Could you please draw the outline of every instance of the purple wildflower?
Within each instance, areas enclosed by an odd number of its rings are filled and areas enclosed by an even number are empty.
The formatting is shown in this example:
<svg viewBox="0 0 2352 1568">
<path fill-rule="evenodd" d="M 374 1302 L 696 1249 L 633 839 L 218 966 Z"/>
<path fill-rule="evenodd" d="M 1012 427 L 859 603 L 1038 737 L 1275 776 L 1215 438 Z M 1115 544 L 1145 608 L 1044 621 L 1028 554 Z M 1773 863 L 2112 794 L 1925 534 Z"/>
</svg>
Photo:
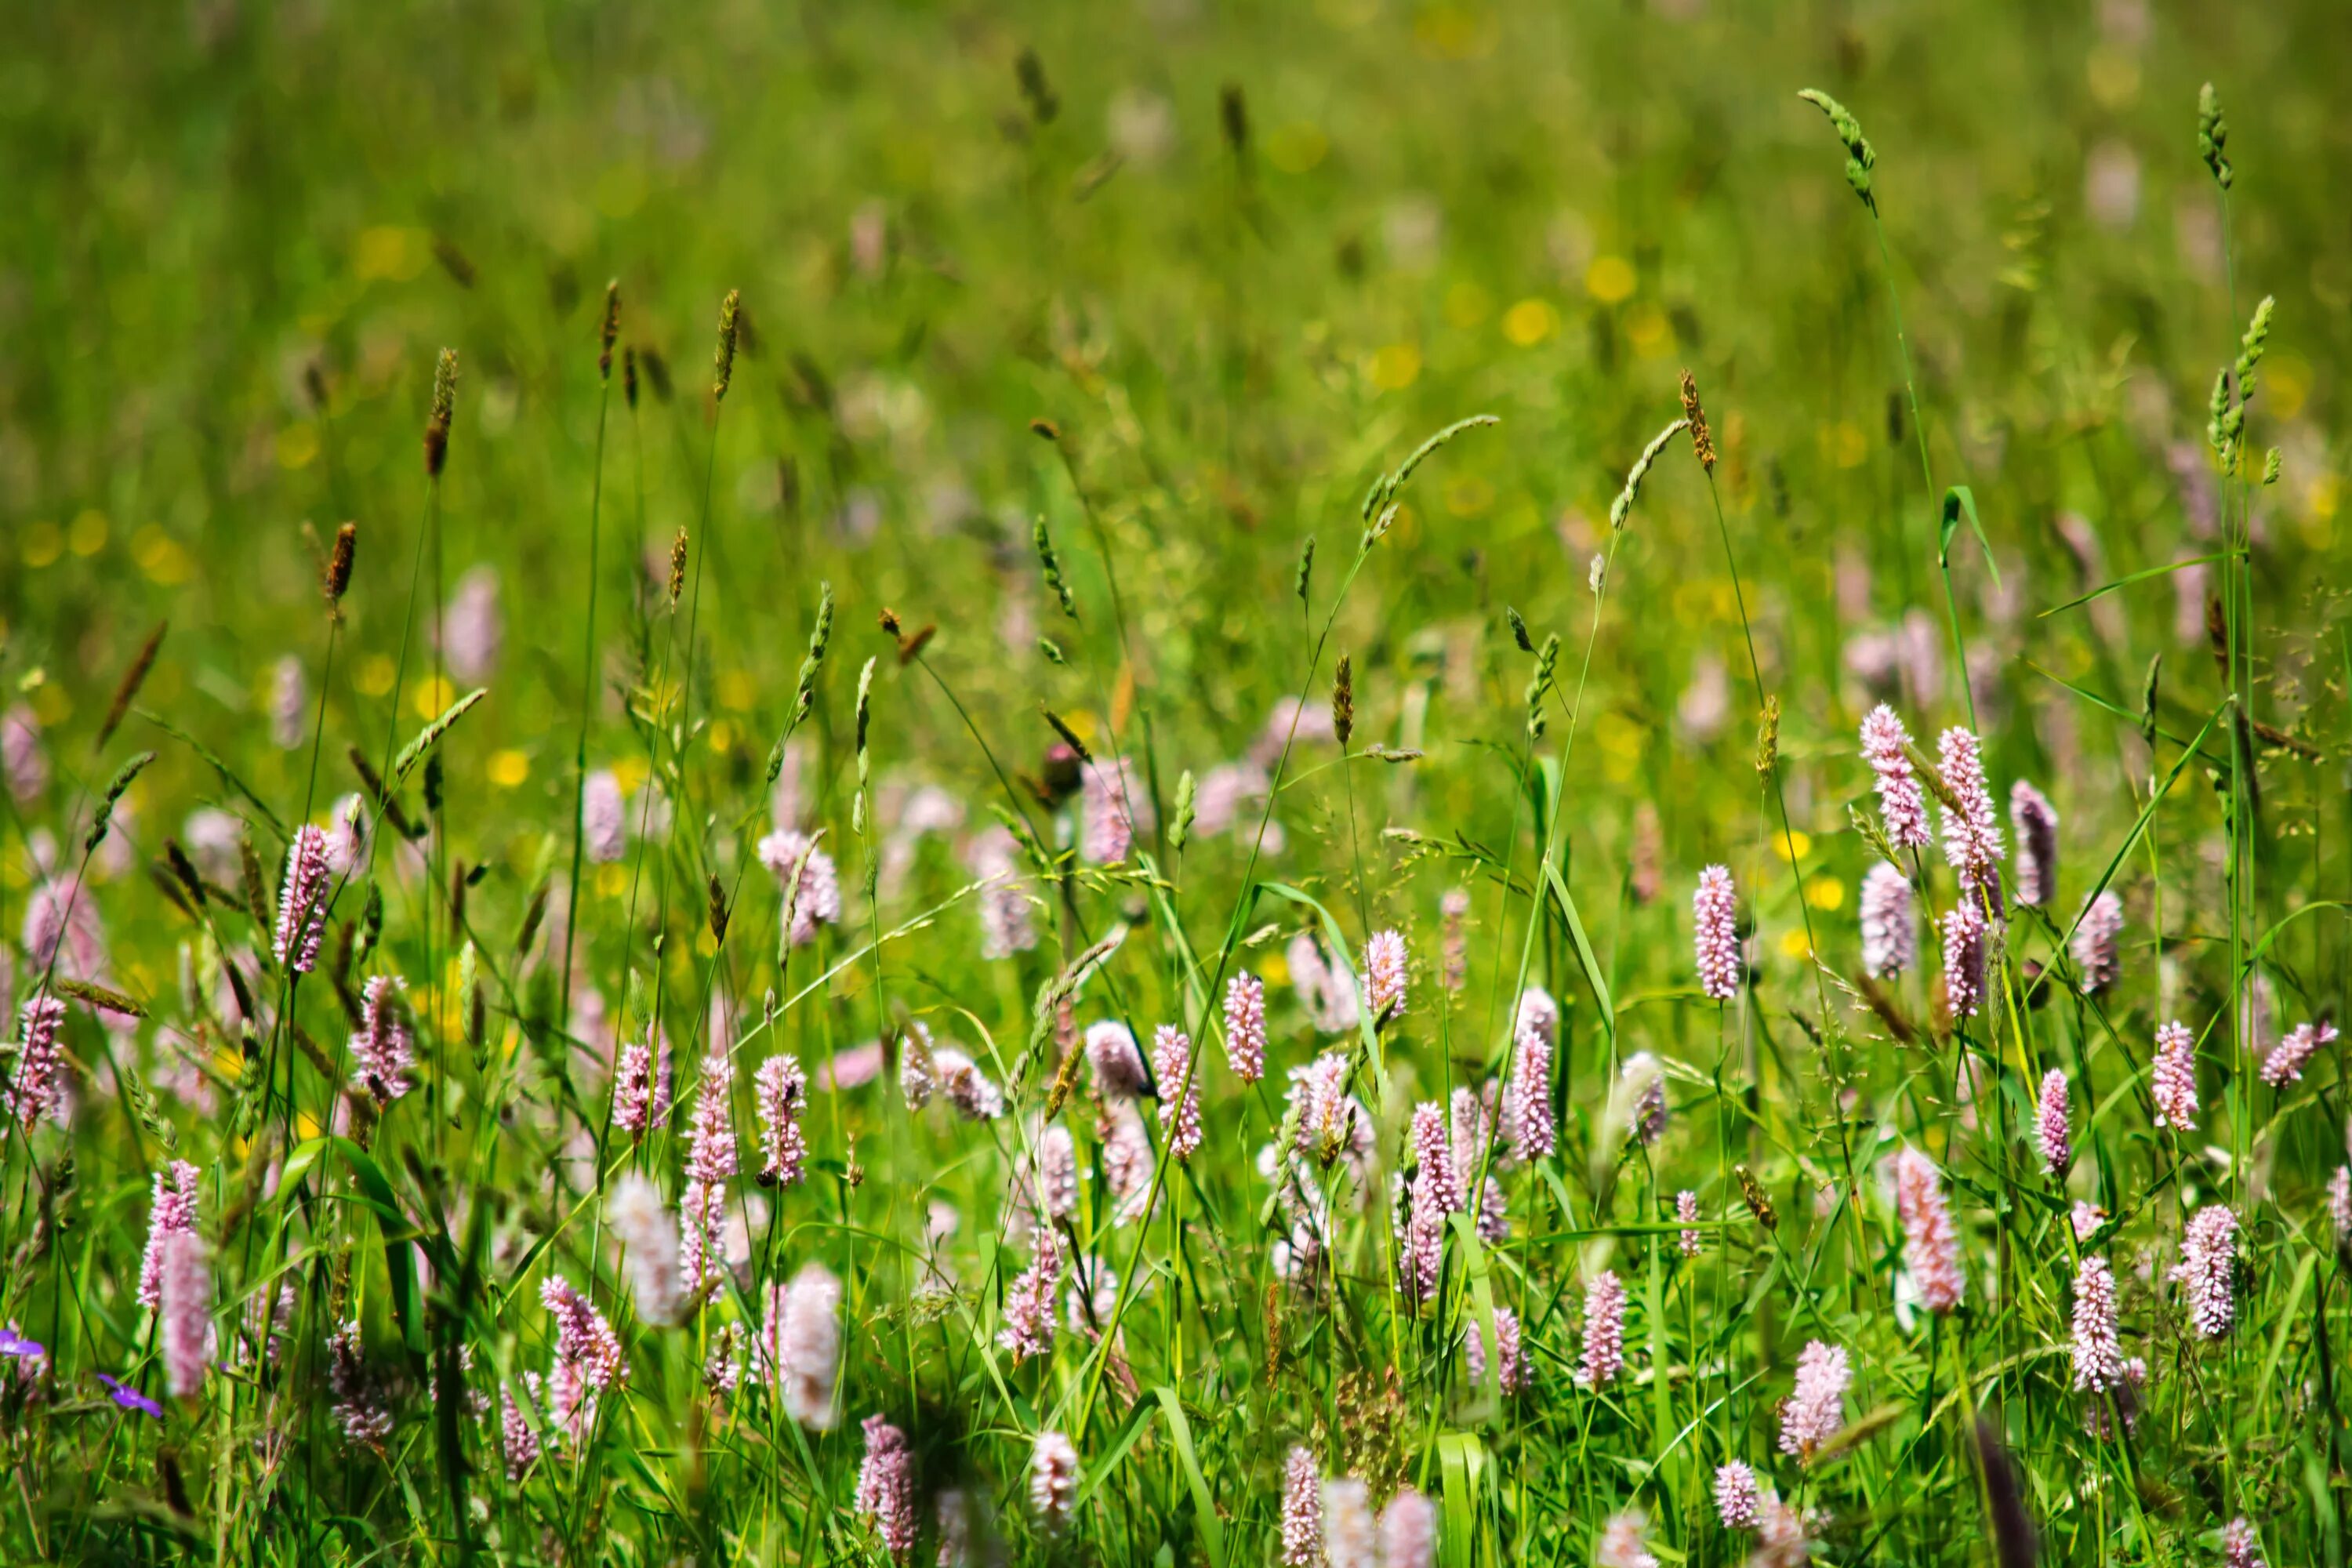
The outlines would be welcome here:
<svg viewBox="0 0 2352 1568">
<path fill-rule="evenodd" d="M 1531 1031 L 1538 1035 L 1547 1046 L 1557 1046 L 1561 1010 L 1556 999 L 1541 986 L 1530 985 L 1524 990 L 1515 1005 L 1513 1026 L 1514 1039 L 1520 1038 Z"/>
<path fill-rule="evenodd" d="M 2223 1531 L 2222 1543 L 2226 1568 L 2267 1568 L 2261 1554 L 2258 1536 L 2248 1520 L 2242 1516 L 2232 1520 Z"/>
<path fill-rule="evenodd" d="M 360 1323 L 350 1319 L 328 1337 L 328 1384 L 334 1401 L 330 1409 L 348 1441 L 364 1446 L 381 1455 L 394 1425 L 382 1384 L 367 1360 Z"/>
<path fill-rule="evenodd" d="M 1726 866 L 1709 864 L 1700 874 L 1694 898 L 1696 965 L 1702 991 L 1709 998 L 1724 1003 L 1737 996 L 1742 968 L 1736 926 L 1736 896 L 1730 873 Z"/>
<path fill-rule="evenodd" d="M 1228 1058 L 1234 1073 L 1245 1083 L 1255 1083 L 1263 1078 L 1267 1038 L 1265 1014 L 1265 987 L 1258 976 L 1244 973 L 1230 978 L 1223 1003 Z"/>
<path fill-rule="evenodd" d="M 309 973 L 315 965 L 326 920 L 329 874 L 327 837 L 321 828 L 306 823 L 296 830 L 289 844 L 276 925 L 275 952 L 278 961 L 296 973 Z"/>
<path fill-rule="evenodd" d="M 152 1418 L 162 1419 L 163 1409 L 160 1404 L 114 1377 L 102 1373 L 97 1374 L 98 1380 L 108 1387 L 112 1401 L 122 1408 L 140 1412 Z"/>
<path fill-rule="evenodd" d="M 667 1122 L 668 1095 L 667 1089 L 670 1066 L 670 1050 L 667 1038 L 656 1032 L 659 1060 L 656 1068 L 656 1044 L 635 1043 L 623 1048 L 614 1072 L 612 1115 L 614 1125 L 636 1140 Z"/>
<path fill-rule="evenodd" d="M 2151 1096 L 2155 1103 L 2157 1126 L 2193 1131 L 2199 1109 L 2192 1034 L 2183 1022 L 2172 1021 L 2158 1026 L 2151 1071 Z"/>
<path fill-rule="evenodd" d="M 2058 816 L 2048 799 L 2030 783 L 2021 779 L 2014 782 L 2011 795 L 2011 817 L 2017 842 L 2016 896 L 2021 903 L 2045 907 L 2053 900 L 2056 888 Z"/>
<path fill-rule="evenodd" d="M 2330 1219 L 2340 1242 L 2352 1241 L 2352 1164 L 2339 1167 L 2330 1179 L 2327 1189 L 2327 1202 Z"/>
<path fill-rule="evenodd" d="M 1890 862 L 1879 861 L 1865 874 L 1860 888 L 1858 900 L 1863 961 L 1865 973 L 1875 979 L 1891 979 L 1915 967 L 1917 961 L 1917 932 L 1912 886 L 1900 868 Z"/>
<path fill-rule="evenodd" d="M 1678 1235 L 1678 1248 L 1685 1258 L 1696 1258 L 1701 1254 L 1704 1237 L 1699 1230 L 1688 1227 L 1696 1224 L 1699 1218 L 1697 1196 L 1694 1190 L 1683 1190 L 1677 1193 L 1675 1205 L 1677 1220 L 1686 1226 Z"/>
<path fill-rule="evenodd" d="M 1897 848 L 1923 847 L 1931 843 L 1922 789 L 1905 749 L 1910 739 L 1900 719 L 1891 708 L 1881 703 L 1865 717 L 1861 727 L 1862 753 L 1875 775 L 1875 786 L 1881 801 L 1882 817 L 1888 840 Z"/>
</svg>

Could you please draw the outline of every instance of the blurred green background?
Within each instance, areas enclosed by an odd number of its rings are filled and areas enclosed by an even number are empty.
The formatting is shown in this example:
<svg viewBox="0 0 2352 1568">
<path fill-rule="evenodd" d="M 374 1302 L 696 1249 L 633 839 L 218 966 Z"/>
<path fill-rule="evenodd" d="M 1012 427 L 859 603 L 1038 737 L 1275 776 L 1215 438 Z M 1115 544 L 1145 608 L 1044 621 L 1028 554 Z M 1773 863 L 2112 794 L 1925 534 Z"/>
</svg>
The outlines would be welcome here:
<svg viewBox="0 0 2352 1568">
<path fill-rule="evenodd" d="M 329 710 L 331 744 L 379 733 L 424 489 L 417 448 L 436 349 L 456 346 L 464 370 L 446 487 L 446 581 L 494 565 L 509 625 L 489 704 L 450 763 L 461 801 L 562 815 L 598 396 L 593 341 L 604 280 L 621 281 L 625 342 L 662 363 L 633 422 L 614 397 L 604 621 L 617 648 L 637 565 L 699 512 L 717 300 L 740 287 L 752 329 L 717 439 L 708 631 L 716 748 L 749 780 L 781 718 L 819 578 L 835 581 L 858 655 L 880 604 L 942 628 L 935 649 L 1016 752 L 1034 746 L 1040 693 L 1092 723 L 1098 685 L 1045 666 L 1028 518 L 1077 529 L 1070 489 L 1030 418 L 1059 421 L 1123 560 L 1149 648 L 1141 676 L 1193 766 L 1240 747 L 1299 664 L 1286 591 L 1300 534 L 1345 546 L 1364 480 L 1435 424 L 1479 409 L 1504 418 L 1433 467 L 1341 635 L 1393 740 L 1408 679 L 1437 676 L 1427 736 L 1512 738 L 1520 676 L 1493 630 L 1504 601 L 1578 645 L 1605 503 L 1692 365 L 1712 411 L 1768 669 L 1790 678 L 1788 749 L 1842 748 L 1858 700 L 1847 646 L 1940 596 L 1874 240 L 1807 84 L 1852 104 L 1879 149 L 1878 189 L 1914 340 L 1938 481 L 1974 486 L 2006 586 L 1968 561 L 1960 585 L 1994 695 L 2041 701 L 2020 651 L 2129 700 L 2151 651 L 2199 682 L 2194 615 L 2162 580 L 2132 591 L 2105 630 L 2030 616 L 2100 581 L 2189 552 L 2207 384 L 2259 293 L 2280 301 L 2253 442 L 2284 448 L 2285 480 L 2259 504 L 2258 596 L 2268 658 L 2306 654 L 2339 547 L 2335 363 L 2352 297 L 2337 76 L 2352 22 L 2342 6 L 1978 5 L 1151 4 L 1099 6 L 97 5 L 28 10 L 0 75 L 10 220 L 0 232 L 0 505 L 6 675 L 50 727 L 87 730 L 152 620 L 174 626 L 145 700 L 228 752 L 265 704 L 273 661 L 321 650 L 314 537 L 357 520 L 362 563 Z M 1603 644 L 1608 708 L 1579 766 L 1619 784 L 1690 744 L 1750 745 L 1743 654 L 1702 488 L 1676 464 L 1619 564 L 1634 616 Z M 2197 84 L 2211 79 L 2231 116 L 2235 318 L 2217 198 L 2193 143 Z M 985 775 L 921 692 L 893 721 L 943 739 L 934 767 Z M 1997 773 L 2031 769 L 2053 738 L 2021 726 Z M 285 755 L 245 756 L 265 793 L 299 784 Z M 2324 696 L 2316 679 L 2266 699 L 2282 724 Z M 1730 718 L 1705 723 L 1710 666 L 1731 672 Z M 1800 817 L 1840 825 L 1798 773 Z M 1082 597 L 1101 597 L 1090 551 L 1074 551 Z M 1717 808 L 1725 836 L 1748 825 L 1737 790 Z M 1450 801 L 1503 810 L 1504 788 Z"/>
</svg>

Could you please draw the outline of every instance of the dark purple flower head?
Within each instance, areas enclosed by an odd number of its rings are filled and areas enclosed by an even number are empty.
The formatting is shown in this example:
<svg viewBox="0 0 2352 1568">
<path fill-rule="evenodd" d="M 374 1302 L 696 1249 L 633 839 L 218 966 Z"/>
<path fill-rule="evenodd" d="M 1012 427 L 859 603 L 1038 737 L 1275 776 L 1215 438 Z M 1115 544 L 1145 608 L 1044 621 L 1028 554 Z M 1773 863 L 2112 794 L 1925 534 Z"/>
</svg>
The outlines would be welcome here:
<svg viewBox="0 0 2352 1568">
<path fill-rule="evenodd" d="M 152 1418 L 161 1419 L 163 1414 L 160 1404 L 110 1375 L 98 1373 L 99 1380 L 108 1387 L 114 1403 L 125 1409 L 139 1411 Z"/>
</svg>

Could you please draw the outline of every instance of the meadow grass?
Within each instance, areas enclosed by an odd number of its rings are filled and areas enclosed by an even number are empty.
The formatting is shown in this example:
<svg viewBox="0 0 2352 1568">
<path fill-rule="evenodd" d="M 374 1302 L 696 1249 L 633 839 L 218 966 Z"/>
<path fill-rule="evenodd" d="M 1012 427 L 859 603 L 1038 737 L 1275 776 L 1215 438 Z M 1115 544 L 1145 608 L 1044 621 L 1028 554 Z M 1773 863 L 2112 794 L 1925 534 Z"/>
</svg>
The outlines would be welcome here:
<svg viewBox="0 0 2352 1568">
<path fill-rule="evenodd" d="M 2332 362 L 2352 271 L 2333 218 L 2332 13 L 2293 5 L 2212 30 L 2120 0 L 2084 18 L 2013 8 L 1514 7 L 1329 0 L 1310 8 L 793 9 L 193 7 L 152 26 L 100 10 L 32 16 L 0 88 L 20 214 L 1 239 L 0 960 L 13 1043 L 0 1058 L 0 1559 L 12 1562 L 1006 1562 L 1258 1564 L 2342 1563 L 2352 1149 L 2342 1097 L 2351 741 Z"/>
</svg>

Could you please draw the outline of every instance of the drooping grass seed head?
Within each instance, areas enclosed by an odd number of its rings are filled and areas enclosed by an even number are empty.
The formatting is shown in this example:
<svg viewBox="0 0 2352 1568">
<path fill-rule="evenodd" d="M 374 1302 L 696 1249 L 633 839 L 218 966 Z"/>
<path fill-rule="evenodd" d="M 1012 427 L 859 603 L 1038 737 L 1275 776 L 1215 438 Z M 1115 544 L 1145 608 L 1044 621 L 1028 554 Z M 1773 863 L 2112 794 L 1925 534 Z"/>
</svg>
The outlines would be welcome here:
<svg viewBox="0 0 2352 1568">
<path fill-rule="evenodd" d="M 339 610 L 341 600 L 348 591 L 355 561 L 356 541 L 356 522 L 347 521 L 339 527 L 322 577 L 322 591 L 331 612 Z"/>
<path fill-rule="evenodd" d="M 600 354 L 598 363 L 600 378 L 609 382 L 614 349 L 617 340 L 620 310 L 620 293 L 617 279 L 608 282 L 600 331 Z"/>
<path fill-rule="evenodd" d="M 2225 151 L 2228 132 L 2224 115 L 2214 85 L 2209 81 L 2201 84 L 2199 95 L 2197 141 L 2200 153 L 2220 188 L 2226 192 L 2232 185 L 2233 171 Z"/>
<path fill-rule="evenodd" d="M 1876 156 L 1854 116 L 1839 101 L 1816 89 L 1804 89 L 1797 96 L 1819 108 L 1828 118 L 1848 154 L 1845 175 L 1856 194 L 1875 217 L 1877 210 L 1871 180 Z"/>
<path fill-rule="evenodd" d="M 457 350 L 444 347 L 437 358 L 428 421 L 424 439 L 425 468 L 429 478 L 438 479 L 445 466 L 451 424 L 454 415 L 454 400 L 458 367 Z"/>
<path fill-rule="evenodd" d="M 1711 476 L 1717 457 L 1692 372 L 1685 367 L 1681 374 L 1681 397 L 1685 418 L 1689 427 L 1695 456 L 1705 472 Z"/>
<path fill-rule="evenodd" d="M 730 289 L 723 299 L 719 311 L 718 339 L 714 355 L 713 399 L 715 403 L 723 401 L 730 386 L 740 331 L 740 290 Z"/>
<path fill-rule="evenodd" d="M 1333 727 L 1339 743 L 1344 752 L 1352 732 L 1354 712 L 1352 665 L 1350 655 L 1342 652 L 1338 660 L 1331 702 Z"/>
</svg>

